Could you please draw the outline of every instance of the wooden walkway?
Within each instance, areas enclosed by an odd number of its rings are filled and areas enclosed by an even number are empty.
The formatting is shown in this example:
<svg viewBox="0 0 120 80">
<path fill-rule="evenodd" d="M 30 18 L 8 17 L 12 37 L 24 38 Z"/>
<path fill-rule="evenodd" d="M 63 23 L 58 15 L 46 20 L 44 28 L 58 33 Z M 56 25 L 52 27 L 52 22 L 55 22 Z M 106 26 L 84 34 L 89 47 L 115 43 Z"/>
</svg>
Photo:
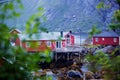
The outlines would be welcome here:
<svg viewBox="0 0 120 80">
<path fill-rule="evenodd" d="M 62 49 L 57 49 L 53 51 L 55 60 L 57 61 L 60 57 L 60 54 L 62 56 L 66 56 L 68 61 L 69 60 L 71 60 L 69 59 L 73 57 L 71 56 L 74 55 L 74 54 L 79 56 L 80 58 L 80 54 L 82 50 L 82 47 L 78 47 L 77 45 L 77 47 L 73 46 L 68 46 L 70 47 L 66 47 L 65 49 L 60 48 Z"/>
</svg>

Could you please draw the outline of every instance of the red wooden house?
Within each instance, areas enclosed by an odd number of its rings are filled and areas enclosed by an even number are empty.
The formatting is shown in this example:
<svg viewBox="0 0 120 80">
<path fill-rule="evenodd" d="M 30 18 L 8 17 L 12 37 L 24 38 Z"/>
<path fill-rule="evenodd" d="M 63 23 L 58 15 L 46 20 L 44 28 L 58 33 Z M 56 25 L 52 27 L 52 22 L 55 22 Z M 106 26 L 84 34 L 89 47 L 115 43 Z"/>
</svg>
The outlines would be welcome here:
<svg viewBox="0 0 120 80">
<path fill-rule="evenodd" d="M 75 43 L 75 38 L 74 40 L 75 37 L 72 33 L 71 31 L 64 36 L 66 41 L 66 46 L 71 46 L 72 44 L 72 47 Z"/>
<path fill-rule="evenodd" d="M 16 46 L 20 46 L 24 48 L 29 52 L 35 52 L 46 51 L 44 50 L 48 49 L 53 51 L 57 49 L 62 49 L 66 48 L 66 46 L 70 45 L 74 45 L 74 36 L 72 36 L 70 32 L 52 32 L 44 33 L 46 32 L 32 34 L 31 36 L 28 34 L 21 33 L 19 32 L 15 29 L 16 30 L 12 30 L 10 33 L 18 34 L 18 38 L 14 39 L 16 40 L 11 40 L 13 46 L 16 45 Z"/>
<path fill-rule="evenodd" d="M 108 30 L 104 30 L 106 31 L 103 31 L 99 34 L 93 36 L 93 45 L 119 45 L 119 37 L 114 31 Z"/>
<path fill-rule="evenodd" d="M 10 42 L 12 46 L 16 46 L 21 44 L 20 43 L 19 37 L 18 39 L 16 34 L 21 34 L 22 32 L 21 31 L 17 29 L 14 29 L 10 31 L 10 34 L 13 36 L 10 38 Z"/>
</svg>

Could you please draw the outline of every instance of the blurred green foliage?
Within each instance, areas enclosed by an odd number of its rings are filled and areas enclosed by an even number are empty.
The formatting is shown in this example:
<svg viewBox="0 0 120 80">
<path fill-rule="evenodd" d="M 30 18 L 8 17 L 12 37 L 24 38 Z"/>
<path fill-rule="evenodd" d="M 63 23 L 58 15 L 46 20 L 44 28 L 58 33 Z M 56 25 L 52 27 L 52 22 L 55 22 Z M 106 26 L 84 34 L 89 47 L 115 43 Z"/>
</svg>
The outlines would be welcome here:
<svg viewBox="0 0 120 80">
<path fill-rule="evenodd" d="M 22 4 L 21 0 L 11 0 L 4 3 L 0 4 L 0 31 L 1 29 L 0 36 L 0 80 L 32 80 L 32 76 L 31 71 L 35 71 L 39 69 L 38 63 L 39 61 L 43 61 L 43 59 L 39 58 L 44 54 L 44 61 L 45 61 L 50 62 L 51 58 L 51 51 L 49 49 L 44 51 L 45 52 L 41 52 L 33 54 L 27 53 L 22 47 L 18 46 L 12 46 L 10 43 L 10 38 L 16 38 L 19 36 L 10 34 L 10 27 L 5 24 L 5 20 L 9 19 L 14 19 L 20 16 L 21 14 L 22 13 L 18 12 L 18 9 L 24 9 L 23 5 Z M 38 29 L 41 24 L 41 21 L 38 19 L 43 17 L 42 14 L 43 16 L 44 9 L 41 7 L 39 7 L 37 13 L 32 15 L 28 21 L 27 20 L 26 27 L 26 31 L 27 33 L 32 35 L 34 33 L 38 32 L 39 29 Z M 41 29 L 40 27 L 41 31 L 48 31 L 45 29 Z M 33 43 L 32 45 L 34 45 Z M 34 47 L 36 47 L 35 45 Z"/>
<path fill-rule="evenodd" d="M 90 38 L 94 35 L 100 33 L 101 32 L 98 28 L 97 30 L 97 26 L 95 24 L 92 28 L 92 30 L 88 33 L 90 34 Z"/>
<path fill-rule="evenodd" d="M 101 2 L 95 7 L 99 9 L 104 8 L 104 2 Z"/>
<path fill-rule="evenodd" d="M 97 52 L 97 54 L 92 55 L 90 54 L 86 56 L 87 60 L 89 61 L 89 65 L 88 67 L 91 71 L 95 72 L 100 70 L 104 70 L 106 73 L 104 74 L 104 78 L 108 78 L 104 80 L 120 80 L 120 67 L 119 69 L 120 65 L 120 55 L 115 56 L 116 51 L 118 50 L 120 50 L 120 49 L 119 45 L 115 50 L 115 51 L 114 51 L 110 54 L 109 54 L 102 52 Z M 114 16 L 113 14 L 114 21 L 110 23 L 112 24 L 109 25 L 109 28 L 115 31 L 118 29 L 120 29 L 120 0 L 116 0 L 119 6 L 119 9 L 115 11 Z M 96 6 L 98 9 L 108 9 L 103 1 L 104 0 L 100 0 L 102 1 Z M 90 31 L 91 36 L 97 32 L 96 30 L 97 30 L 94 26 L 91 32 Z M 119 53 L 118 51 L 117 53 Z"/>
<path fill-rule="evenodd" d="M 120 68 L 119 70 L 120 64 L 120 60 L 119 62 L 120 56 L 114 56 L 115 53 L 113 52 L 112 54 L 108 54 L 101 51 L 101 52 L 96 53 L 95 55 L 91 55 L 91 54 L 86 55 L 86 59 L 88 60 L 89 64 L 88 66 L 89 70 L 90 70 L 95 73 L 95 72 L 100 71 L 105 71 L 106 73 L 104 75 L 104 80 L 107 76 L 108 80 L 112 79 L 113 80 L 119 80 L 120 78 L 120 73 L 119 75 L 120 71 Z"/>
<path fill-rule="evenodd" d="M 102 1 L 95 7 L 98 9 L 107 9 L 111 7 L 111 5 L 107 5 Z"/>
<path fill-rule="evenodd" d="M 88 67 L 91 71 L 95 72 L 101 69 L 101 67 L 108 64 L 109 62 L 109 60 L 108 55 L 102 52 L 98 52 L 98 53 L 94 55 L 88 54 L 86 57 L 86 58 L 89 62 L 90 63 Z"/>
<path fill-rule="evenodd" d="M 116 10 L 114 14 L 115 20 L 116 18 L 119 23 L 120 21 L 120 10 Z"/>
</svg>

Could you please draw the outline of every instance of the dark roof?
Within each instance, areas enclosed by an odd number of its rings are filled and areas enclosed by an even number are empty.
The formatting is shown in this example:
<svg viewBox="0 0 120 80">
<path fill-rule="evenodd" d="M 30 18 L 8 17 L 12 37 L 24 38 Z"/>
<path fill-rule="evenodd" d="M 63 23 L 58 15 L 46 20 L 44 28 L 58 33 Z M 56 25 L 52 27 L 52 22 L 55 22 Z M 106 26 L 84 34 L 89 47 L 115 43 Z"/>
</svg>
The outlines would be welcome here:
<svg viewBox="0 0 120 80">
<path fill-rule="evenodd" d="M 104 31 L 103 31 L 99 34 L 94 35 L 93 37 L 120 37 L 117 35 L 118 34 L 113 31 L 111 30 L 106 30 Z"/>
</svg>

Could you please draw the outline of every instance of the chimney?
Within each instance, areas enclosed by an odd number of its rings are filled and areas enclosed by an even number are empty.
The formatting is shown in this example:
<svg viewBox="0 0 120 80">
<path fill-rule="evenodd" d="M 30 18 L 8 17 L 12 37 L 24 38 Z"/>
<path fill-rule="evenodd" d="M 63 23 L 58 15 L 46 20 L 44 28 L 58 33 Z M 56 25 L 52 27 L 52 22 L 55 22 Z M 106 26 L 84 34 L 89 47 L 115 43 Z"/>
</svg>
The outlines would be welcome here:
<svg viewBox="0 0 120 80">
<path fill-rule="evenodd" d="M 72 33 L 71 29 L 69 32 L 70 33 Z"/>
<path fill-rule="evenodd" d="M 63 37 L 63 31 L 61 31 L 60 34 L 61 37 Z"/>
</svg>

